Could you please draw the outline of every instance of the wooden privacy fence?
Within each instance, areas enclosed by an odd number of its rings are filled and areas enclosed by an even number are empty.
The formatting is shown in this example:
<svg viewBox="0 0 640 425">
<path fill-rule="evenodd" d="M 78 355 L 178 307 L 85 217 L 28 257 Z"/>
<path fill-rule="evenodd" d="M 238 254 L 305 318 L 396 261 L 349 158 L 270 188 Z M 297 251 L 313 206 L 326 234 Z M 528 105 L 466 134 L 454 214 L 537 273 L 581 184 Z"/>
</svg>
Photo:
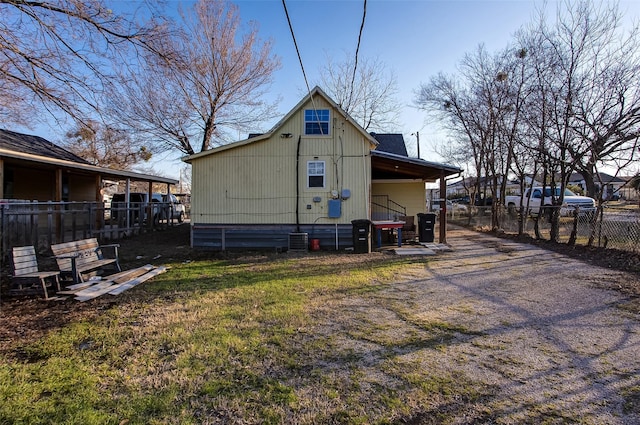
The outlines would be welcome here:
<svg viewBox="0 0 640 425">
<path fill-rule="evenodd" d="M 115 240 L 157 228 L 164 228 L 173 224 L 171 220 L 146 220 L 145 217 L 152 217 L 153 208 L 157 211 L 163 207 L 163 203 L 153 203 L 153 207 L 149 203 L 124 205 L 112 210 L 109 204 L 98 202 L 49 202 L 14 200 L 0 200 L 0 252 L 3 265 L 7 264 L 8 255 L 13 247 L 33 245 L 38 252 L 49 253 L 49 247 L 54 244 L 89 238 L 97 238 L 101 240 Z"/>
</svg>

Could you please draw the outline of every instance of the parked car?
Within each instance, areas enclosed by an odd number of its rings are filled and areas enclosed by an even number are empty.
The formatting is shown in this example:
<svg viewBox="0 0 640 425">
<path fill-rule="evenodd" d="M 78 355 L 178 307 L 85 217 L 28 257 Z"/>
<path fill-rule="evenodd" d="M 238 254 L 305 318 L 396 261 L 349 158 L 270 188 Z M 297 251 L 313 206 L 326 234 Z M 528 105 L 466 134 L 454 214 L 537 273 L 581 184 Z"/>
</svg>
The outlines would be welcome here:
<svg viewBox="0 0 640 425">
<path fill-rule="evenodd" d="M 555 199 L 559 198 L 561 193 L 559 188 L 556 187 L 553 191 L 550 187 L 532 187 L 526 191 L 524 195 L 513 195 L 505 197 L 505 202 L 507 209 L 511 215 L 515 214 L 521 203 L 529 206 L 529 213 L 536 215 L 542 211 L 544 215 L 546 207 L 553 207 Z M 563 203 L 560 210 L 562 216 L 570 216 L 577 207 L 579 210 L 580 214 L 593 214 L 596 210 L 596 203 L 594 199 L 589 197 L 577 195 L 568 189 L 565 189 L 563 195 Z M 546 208 L 547 212 L 551 209 Z"/>
<path fill-rule="evenodd" d="M 476 206 L 491 206 L 493 202 L 492 197 L 484 197 L 476 193 L 474 204 Z M 463 196 L 463 197 L 451 199 L 453 203 L 469 205 L 471 201 L 470 196 Z"/>
<path fill-rule="evenodd" d="M 179 199 L 173 194 L 169 194 L 153 193 L 151 200 L 153 207 L 151 212 L 155 223 L 162 219 L 176 220 L 181 223 L 185 220 L 186 211 L 185 207 Z M 142 214 L 142 222 L 146 221 L 147 215 L 146 207 L 149 203 L 149 198 L 148 193 L 140 192 L 131 192 L 129 195 L 129 201 L 130 221 L 135 222 L 139 221 Z M 113 195 L 111 203 L 111 218 L 116 219 L 126 210 L 125 193 L 118 193 Z"/>
<path fill-rule="evenodd" d="M 448 200 L 446 202 L 446 206 L 447 212 L 465 212 L 469 209 L 466 205 Z M 440 210 L 440 202 L 434 202 L 432 208 L 433 212 L 439 212 Z"/>
<path fill-rule="evenodd" d="M 141 212 L 148 203 L 149 202 L 148 193 L 140 192 L 130 192 L 129 197 L 129 205 L 130 219 L 133 223 L 139 221 Z M 125 193 L 117 193 L 112 196 L 111 205 L 111 219 L 117 219 L 123 215 L 126 209 Z M 146 220 L 146 212 L 142 212 L 142 221 Z"/>
<path fill-rule="evenodd" d="M 487 197 L 479 196 L 481 195 L 476 195 L 475 206 L 492 206 L 493 202 L 493 198 L 491 196 Z"/>
<path fill-rule="evenodd" d="M 159 203 L 159 205 L 154 207 L 154 220 L 165 219 L 176 220 L 181 224 L 185 218 L 185 207 L 179 199 L 173 194 L 167 194 L 153 193 L 152 198 L 152 202 Z"/>
<path fill-rule="evenodd" d="M 459 204 L 469 205 L 470 201 L 470 197 L 468 196 L 462 196 L 464 197 L 454 198 L 450 199 L 451 202 Z"/>
</svg>

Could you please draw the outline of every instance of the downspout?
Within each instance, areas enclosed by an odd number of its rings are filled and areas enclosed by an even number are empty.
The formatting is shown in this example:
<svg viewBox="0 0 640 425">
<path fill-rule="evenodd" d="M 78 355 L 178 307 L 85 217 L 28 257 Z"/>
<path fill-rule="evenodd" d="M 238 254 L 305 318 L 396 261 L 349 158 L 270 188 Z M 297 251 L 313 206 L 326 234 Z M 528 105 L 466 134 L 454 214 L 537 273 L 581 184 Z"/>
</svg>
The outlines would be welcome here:
<svg viewBox="0 0 640 425">
<path fill-rule="evenodd" d="M 297 146 L 296 159 L 296 232 L 300 234 L 300 220 L 299 207 L 300 201 L 300 191 L 299 187 L 300 187 L 299 171 L 300 153 L 301 139 L 301 135 L 299 135 Z"/>
<path fill-rule="evenodd" d="M 445 171 L 441 169 L 439 196 L 440 215 L 439 220 L 439 243 L 446 243 L 446 223 L 447 219 L 446 202 L 446 182 L 444 172 Z"/>
<path fill-rule="evenodd" d="M 366 215 L 366 219 L 371 219 L 370 214 L 370 199 L 369 195 L 370 189 L 370 183 L 367 179 L 366 153 L 365 146 L 368 143 L 365 139 L 363 145 L 362 151 L 363 149 L 363 181 L 365 184 L 365 201 Z"/>
</svg>

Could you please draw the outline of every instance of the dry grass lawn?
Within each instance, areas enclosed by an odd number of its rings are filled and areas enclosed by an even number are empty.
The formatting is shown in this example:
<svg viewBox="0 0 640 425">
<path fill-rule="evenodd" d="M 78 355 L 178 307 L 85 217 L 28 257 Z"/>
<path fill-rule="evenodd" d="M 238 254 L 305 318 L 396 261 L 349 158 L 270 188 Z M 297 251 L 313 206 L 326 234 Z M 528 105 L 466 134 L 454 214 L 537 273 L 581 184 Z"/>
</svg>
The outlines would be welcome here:
<svg viewBox="0 0 640 425">
<path fill-rule="evenodd" d="M 0 423 L 237 424 L 543 424 L 640 424 L 640 338 L 637 303 L 632 291 L 639 286 L 636 274 L 599 267 L 538 247 L 463 230 L 453 230 L 448 239 L 454 250 L 431 257 L 402 257 L 385 254 L 336 254 L 324 252 L 304 254 L 192 252 L 188 247 L 188 233 L 184 226 L 122 243 L 123 264 L 132 267 L 152 261 L 172 266 L 169 272 L 117 297 L 104 296 L 83 304 L 75 301 L 4 300 L 0 308 Z"/>
</svg>

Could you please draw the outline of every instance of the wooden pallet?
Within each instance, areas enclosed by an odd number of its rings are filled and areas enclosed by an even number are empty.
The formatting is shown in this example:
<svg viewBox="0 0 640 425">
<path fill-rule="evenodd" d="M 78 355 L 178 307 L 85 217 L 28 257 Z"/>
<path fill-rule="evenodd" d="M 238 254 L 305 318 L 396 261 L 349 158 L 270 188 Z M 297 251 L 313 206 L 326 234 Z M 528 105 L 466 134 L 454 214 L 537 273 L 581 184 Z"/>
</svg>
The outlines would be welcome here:
<svg viewBox="0 0 640 425">
<path fill-rule="evenodd" d="M 155 267 L 151 265 L 147 265 L 117 273 L 103 278 L 68 286 L 66 290 L 59 292 L 62 294 L 70 294 L 75 295 L 75 299 L 82 302 L 87 301 L 108 293 L 115 295 L 119 294 L 157 275 L 165 272 L 167 268 L 163 266 Z"/>
</svg>

